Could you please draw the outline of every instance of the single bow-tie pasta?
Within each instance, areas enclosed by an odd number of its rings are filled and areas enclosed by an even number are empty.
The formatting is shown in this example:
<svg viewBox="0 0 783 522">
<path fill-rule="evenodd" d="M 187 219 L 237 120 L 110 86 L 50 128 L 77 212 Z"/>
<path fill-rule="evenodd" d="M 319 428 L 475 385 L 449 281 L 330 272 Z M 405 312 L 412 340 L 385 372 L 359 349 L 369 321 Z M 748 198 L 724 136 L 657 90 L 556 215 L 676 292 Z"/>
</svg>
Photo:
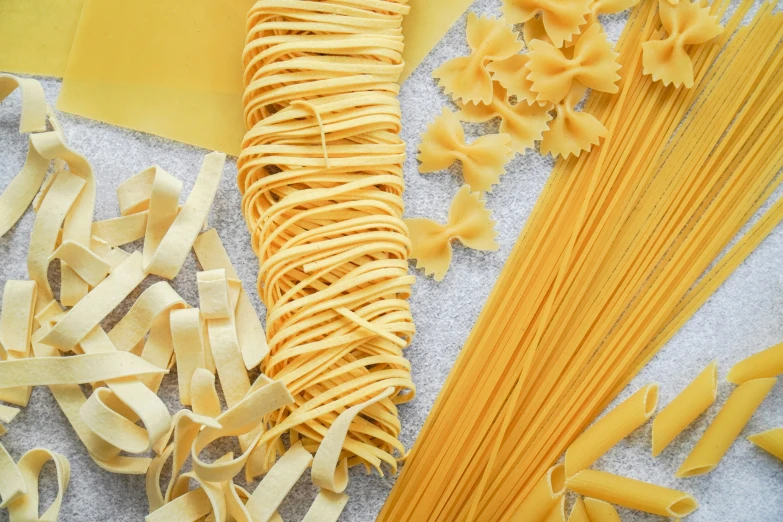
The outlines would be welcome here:
<svg viewBox="0 0 783 522">
<path fill-rule="evenodd" d="M 507 91 L 498 82 L 494 82 L 492 101 L 488 104 L 457 103 L 461 109 L 457 116 L 463 121 L 470 122 L 485 122 L 497 117 L 501 119 L 499 131 L 511 137 L 511 145 L 514 151 L 523 153 L 529 148 L 533 148 L 535 142 L 541 139 L 543 133 L 548 127 L 548 122 L 553 118 L 549 112 L 551 105 L 547 103 L 543 106 L 524 103 L 511 104 Z"/>
<path fill-rule="evenodd" d="M 418 158 L 421 162 L 418 170 L 423 173 L 434 172 L 445 169 L 458 160 L 462 163 L 464 179 L 472 190 L 489 191 L 493 184 L 499 183 L 499 177 L 505 173 L 505 165 L 513 155 L 513 151 L 510 147 L 511 137 L 506 134 L 492 134 L 479 137 L 469 144 L 466 143 L 462 126 L 455 113 L 444 107 L 441 115 L 431 124 L 423 135 Z"/>
<path fill-rule="evenodd" d="M 716 15 L 712 15 L 709 6 L 702 7 L 699 2 L 684 0 L 673 5 L 667 0 L 659 0 L 659 12 L 662 25 L 668 36 L 661 40 L 654 40 L 642 43 L 644 73 L 652 76 L 653 81 L 662 81 L 665 86 L 672 84 L 676 87 L 683 85 L 690 89 L 694 83 L 693 63 L 686 49 L 687 45 L 701 44 L 721 34 L 723 30 Z"/>
<path fill-rule="evenodd" d="M 443 88 L 457 100 L 461 99 L 466 102 L 490 102 L 492 95 L 492 78 L 485 65 L 489 62 L 509 58 L 522 50 L 522 43 L 508 25 L 502 20 L 486 17 L 478 17 L 470 12 L 467 23 L 467 40 L 472 52 L 470 56 L 462 56 L 449 60 L 436 69 L 432 74 Z"/>
<path fill-rule="evenodd" d="M 615 93 L 619 90 L 617 83 L 620 77 L 617 73 L 621 66 L 617 63 L 618 54 L 613 51 L 612 46 L 598 24 L 593 24 L 579 39 L 574 47 L 573 58 L 568 58 L 562 50 L 546 42 L 535 40 L 530 43 L 529 61 L 527 67 L 531 71 L 527 78 L 532 81 L 532 90 L 537 93 L 537 99 L 557 103 L 567 96 L 573 82 L 577 81 L 594 90 L 611 93 Z"/>
<path fill-rule="evenodd" d="M 547 34 L 553 43 L 558 47 L 562 46 L 564 41 L 570 41 L 574 34 L 578 33 L 579 29 L 586 21 L 585 17 L 590 11 L 590 0 L 504 0 L 503 12 L 508 22 L 514 24 L 527 22 L 540 13 L 543 25 Z"/>
<path fill-rule="evenodd" d="M 489 251 L 497 250 L 499 246 L 495 240 L 498 233 L 494 230 L 495 222 L 491 218 L 491 211 L 485 208 L 485 202 L 479 193 L 471 193 L 469 186 L 463 186 L 458 192 L 451 204 L 447 224 L 442 225 L 426 218 L 413 218 L 404 220 L 410 232 L 412 247 L 411 258 L 416 259 L 417 268 L 423 269 L 426 275 L 433 275 L 436 281 L 442 280 L 449 268 L 452 256 L 451 240 L 456 239 L 470 249 Z"/>
<path fill-rule="evenodd" d="M 542 106 L 547 102 L 536 102 L 536 93 L 531 90 L 532 82 L 526 78 L 530 71 L 526 68 L 530 57 L 526 54 L 515 54 L 509 58 L 499 61 L 492 62 L 487 65 L 487 69 L 492 75 L 494 81 L 498 83 L 507 90 L 508 95 L 516 96 L 518 101 L 525 101 L 529 105 L 536 103 Z"/>
<path fill-rule="evenodd" d="M 598 145 L 601 138 L 607 135 L 607 129 L 596 117 L 586 112 L 579 112 L 574 109 L 584 95 L 586 88 L 577 82 L 563 101 L 555 105 L 556 116 L 549 124 L 549 129 L 543 132 L 540 148 L 541 153 L 545 155 L 551 153 L 553 157 L 562 156 L 566 158 L 572 155 L 579 157 L 582 151 L 590 151 L 594 145 Z"/>
</svg>

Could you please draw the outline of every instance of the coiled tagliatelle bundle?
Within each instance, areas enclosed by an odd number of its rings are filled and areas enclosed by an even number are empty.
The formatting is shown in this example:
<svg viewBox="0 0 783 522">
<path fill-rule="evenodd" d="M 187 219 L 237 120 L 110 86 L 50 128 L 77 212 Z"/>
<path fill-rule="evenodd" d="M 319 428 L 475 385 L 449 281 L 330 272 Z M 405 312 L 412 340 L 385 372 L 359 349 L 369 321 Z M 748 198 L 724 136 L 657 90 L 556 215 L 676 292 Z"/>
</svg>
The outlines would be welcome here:
<svg viewBox="0 0 783 522">
<path fill-rule="evenodd" d="M 383 461 L 394 470 L 404 449 L 398 439 L 400 428 L 396 405 L 412 399 L 415 391 L 403 352 L 415 331 L 407 301 L 414 278 L 407 273 L 411 246 L 402 216 L 404 144 L 398 134 L 401 127 L 397 80 L 403 68 L 401 22 L 408 8 L 404 0 L 361 0 L 317 1 L 261 0 L 249 11 L 247 44 L 244 53 L 246 91 L 244 101 L 247 131 L 238 163 L 238 182 L 243 198 L 243 211 L 260 264 L 259 292 L 267 308 L 267 336 L 270 352 L 261 365 L 266 376 L 283 381 L 296 401 L 268 416 L 269 430 L 264 436 L 270 462 L 279 448 L 273 439 L 290 430 L 292 444 L 300 438 L 308 449 L 318 446 L 340 413 L 392 388 L 393 392 L 368 406 L 350 424 L 341 457 L 341 466 L 363 464 L 380 472 Z"/>
</svg>

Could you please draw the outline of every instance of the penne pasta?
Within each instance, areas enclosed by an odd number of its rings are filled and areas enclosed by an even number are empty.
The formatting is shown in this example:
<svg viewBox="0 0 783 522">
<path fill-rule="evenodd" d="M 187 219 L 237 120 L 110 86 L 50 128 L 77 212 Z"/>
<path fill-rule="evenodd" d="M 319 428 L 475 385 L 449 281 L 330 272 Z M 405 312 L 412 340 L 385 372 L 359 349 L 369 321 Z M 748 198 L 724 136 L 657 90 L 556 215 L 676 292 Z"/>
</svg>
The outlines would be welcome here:
<svg viewBox="0 0 783 522">
<path fill-rule="evenodd" d="M 754 379 L 774 377 L 783 373 L 783 342 L 772 347 L 757 353 L 741 361 L 733 366 L 730 370 L 727 376 L 727 380 L 735 384 L 741 384 Z"/>
<path fill-rule="evenodd" d="M 777 428 L 749 436 L 748 440 L 757 446 L 783 461 L 783 428 Z"/>
<path fill-rule="evenodd" d="M 690 514 L 697 508 L 698 504 L 693 496 L 687 493 L 597 470 L 585 470 L 566 480 L 566 488 L 585 497 L 590 497 L 614 504 L 658 515 L 672 517 L 680 517 Z M 590 519 L 594 520 L 591 514 Z"/>
<path fill-rule="evenodd" d="M 565 496 L 560 496 L 559 500 L 557 501 L 543 521 L 544 522 L 566 522 L 565 515 Z"/>
<path fill-rule="evenodd" d="M 566 477 L 571 477 L 590 466 L 615 445 L 647 421 L 655 410 L 658 398 L 658 384 L 649 384 L 639 390 L 588 428 L 570 445 L 565 455 L 565 469 Z"/>
<path fill-rule="evenodd" d="M 711 424 L 676 473 L 677 478 L 692 477 L 710 472 L 715 468 L 777 381 L 773 378 L 749 380 L 735 389 Z"/>
<path fill-rule="evenodd" d="M 550 468 L 544 476 L 537 483 L 510 519 L 511 522 L 535 522 L 544 521 L 551 511 L 556 505 L 559 499 L 562 498 L 565 492 L 565 476 L 564 467 L 561 463 Z"/>
<path fill-rule="evenodd" d="M 568 519 L 568 522 L 591 522 L 587 512 L 585 504 L 581 496 L 578 496 L 575 502 Z"/>
<path fill-rule="evenodd" d="M 657 456 L 688 426 L 711 405 L 715 402 L 717 394 L 717 362 L 713 361 L 678 395 L 657 415 L 652 424 L 652 455 Z"/>
<path fill-rule="evenodd" d="M 587 498 L 585 501 L 585 508 L 590 522 L 621 522 L 620 516 L 612 505 L 604 501 L 591 498 Z"/>
</svg>

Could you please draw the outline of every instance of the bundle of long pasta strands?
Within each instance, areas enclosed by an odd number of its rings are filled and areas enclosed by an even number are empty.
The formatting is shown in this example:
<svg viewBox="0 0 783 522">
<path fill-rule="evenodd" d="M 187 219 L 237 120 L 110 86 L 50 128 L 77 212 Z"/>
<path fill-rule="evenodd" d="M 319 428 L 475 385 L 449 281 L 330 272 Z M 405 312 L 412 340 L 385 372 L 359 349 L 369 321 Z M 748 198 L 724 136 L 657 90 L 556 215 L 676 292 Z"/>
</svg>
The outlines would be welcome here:
<svg viewBox="0 0 783 522">
<path fill-rule="evenodd" d="M 398 439 L 400 428 L 396 405 L 414 397 L 409 364 L 401 353 L 415 332 L 407 300 L 414 277 L 408 275 L 407 259 L 411 247 L 402 216 L 404 142 L 399 138 L 400 122 L 397 81 L 403 66 L 401 21 L 408 8 L 403 0 L 365 0 L 313 1 L 261 0 L 249 11 L 245 66 L 245 116 L 248 129 L 238 163 L 238 183 L 243 196 L 243 210 L 260 265 L 259 292 L 267 308 L 267 334 L 270 351 L 261 368 L 268 376 L 284 382 L 297 402 L 269 417 L 270 433 L 281 434 L 289 429 L 294 441 L 302 437 L 306 448 L 315 448 L 340 412 L 392 388 L 394 394 L 366 408 L 352 423 L 342 453 L 347 465 L 363 464 L 381 471 L 382 461 L 394 470 L 404 449 Z M 270 463 L 275 457 L 275 444 L 268 445 Z"/>
<path fill-rule="evenodd" d="M 608 140 L 589 155 L 557 164 L 406 463 L 378 520 L 507 520 L 525 515 L 515 512 L 535 484 L 571 443 L 766 234 L 783 219 L 783 202 L 777 202 L 750 231 L 697 285 L 699 278 L 781 182 L 783 99 L 783 15 L 772 15 L 773 4 L 765 4 L 749 26 L 736 30 L 753 3 L 742 2 L 719 39 L 691 48 L 696 82 L 692 90 L 667 88 L 642 74 L 641 42 L 662 37 L 655 2 L 644 1 L 634 9 L 618 45 L 622 66 L 620 95 L 593 94 L 585 107 L 608 125 Z M 713 12 L 722 16 L 729 2 L 712 5 Z"/>
</svg>

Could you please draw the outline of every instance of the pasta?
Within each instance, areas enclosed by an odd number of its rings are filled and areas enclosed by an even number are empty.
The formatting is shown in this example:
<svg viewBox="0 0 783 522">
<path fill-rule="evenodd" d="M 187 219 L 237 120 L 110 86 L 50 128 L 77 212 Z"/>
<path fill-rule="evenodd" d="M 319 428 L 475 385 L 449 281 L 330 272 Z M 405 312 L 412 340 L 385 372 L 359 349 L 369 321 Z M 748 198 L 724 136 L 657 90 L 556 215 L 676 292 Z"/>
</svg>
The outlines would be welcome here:
<svg viewBox="0 0 783 522">
<path fill-rule="evenodd" d="M 530 72 L 527 78 L 532 82 L 531 89 L 538 94 L 536 100 L 557 103 L 564 99 L 575 81 L 595 90 L 611 93 L 618 92 L 617 82 L 621 78 L 617 73 L 621 66 L 617 61 L 618 54 L 614 52 L 610 43 L 598 24 L 594 24 L 582 34 L 574 47 L 573 57 L 567 58 L 561 50 L 549 43 L 537 39 L 530 42 L 529 60 L 526 66 Z"/>
<path fill-rule="evenodd" d="M 579 156 L 582 151 L 590 151 L 594 145 L 598 145 L 601 138 L 606 137 L 607 131 L 606 127 L 591 114 L 575 110 L 576 106 L 583 97 L 587 90 L 576 82 L 563 100 L 555 105 L 556 115 L 554 119 L 550 121 L 548 130 L 543 132 L 540 150 L 543 155 L 551 153 L 553 157 L 562 156 L 566 158 L 571 155 Z"/>
<path fill-rule="evenodd" d="M 620 522 L 620 518 L 615 508 L 608 503 L 597 499 L 588 498 L 584 500 L 585 511 L 589 517 L 589 521 L 610 522 Z"/>
<path fill-rule="evenodd" d="M 652 429 L 652 456 L 657 456 L 688 426 L 710 406 L 714 403 L 717 395 L 717 362 L 713 361 L 657 415 L 653 422 Z"/>
<path fill-rule="evenodd" d="M 519 522 L 524 521 L 533 522 L 546 520 L 549 513 L 558 509 L 558 501 L 564 498 L 565 488 L 565 475 L 563 465 L 556 465 L 549 469 L 538 482 L 525 500 L 518 508 L 515 513 L 511 518 L 512 521 Z"/>
<path fill-rule="evenodd" d="M 566 522 L 565 515 L 565 497 L 561 496 L 554 506 L 550 511 L 544 520 L 544 522 Z"/>
<path fill-rule="evenodd" d="M 779 344 L 755 354 L 736 364 L 731 368 L 727 376 L 727 380 L 735 384 L 742 384 L 754 379 L 774 377 L 783 373 L 783 343 Z"/>
<path fill-rule="evenodd" d="M 500 133 L 509 135 L 511 139 L 511 145 L 514 151 L 524 153 L 526 149 L 534 147 L 534 142 L 541 139 L 543 133 L 548 127 L 548 123 L 552 118 L 548 111 L 550 106 L 529 105 L 525 103 L 512 104 L 509 100 L 507 90 L 495 81 L 493 87 L 493 98 L 489 104 L 457 103 L 461 109 L 457 116 L 463 121 L 474 122 L 485 122 L 500 117 Z"/>
<path fill-rule="evenodd" d="M 478 17 L 473 13 L 469 13 L 467 19 L 467 40 L 472 52 L 470 56 L 455 58 L 446 62 L 433 71 L 433 77 L 439 80 L 439 85 L 457 100 L 461 100 L 465 103 L 489 103 L 492 98 L 492 77 L 486 67 L 487 62 L 509 59 L 522 49 L 522 44 L 508 25 L 501 20 L 487 17 Z"/>
<path fill-rule="evenodd" d="M 565 477 L 571 477 L 586 469 L 612 448 L 617 443 L 643 424 L 651 417 L 657 407 L 658 395 L 658 384 L 651 384 L 642 388 L 628 398 L 582 433 L 569 447 L 565 454 Z"/>
<path fill-rule="evenodd" d="M 648 41 L 643 44 L 643 57 L 644 73 L 652 76 L 653 81 L 662 81 L 664 85 L 672 84 L 676 87 L 683 85 L 690 89 L 694 83 L 693 66 L 685 46 L 703 43 L 716 37 L 724 30 L 719 23 L 719 18 L 711 13 L 709 7 L 703 6 L 697 1 L 686 0 L 673 4 L 666 0 L 659 0 L 659 10 L 662 25 L 668 36 L 664 39 Z"/>
<path fill-rule="evenodd" d="M 590 518 L 589 518 L 585 504 L 581 496 L 577 496 L 570 513 L 568 520 L 568 522 L 591 522 Z"/>
<path fill-rule="evenodd" d="M 777 381 L 773 377 L 748 381 L 736 388 L 676 473 L 677 478 L 691 477 L 708 473 L 715 468 L 744 428 L 753 414 L 763 401 Z"/>
<path fill-rule="evenodd" d="M 547 34 L 555 46 L 560 47 L 566 41 L 570 41 L 573 35 L 579 32 L 579 27 L 585 23 L 587 15 L 590 11 L 589 4 L 591 0 L 568 0 L 564 1 L 542 0 L 504 0 L 503 11 L 506 19 L 510 24 L 526 23 L 540 13 L 543 25 Z"/>
<path fill-rule="evenodd" d="M 698 505 L 695 499 L 689 494 L 679 491 L 648 483 L 595 470 L 585 470 L 566 480 L 566 487 L 570 490 L 587 497 L 658 515 L 672 517 L 684 517 L 697 509 Z M 593 511 L 591 511 L 591 503 L 587 499 L 586 506 L 591 519 L 593 521 Z"/>
<path fill-rule="evenodd" d="M 757 446 L 778 458 L 779 460 L 783 461 L 783 428 L 777 428 L 749 436 L 747 439 Z"/>
<path fill-rule="evenodd" d="M 411 258 L 416 259 L 416 267 L 424 270 L 425 274 L 432 275 L 439 281 L 443 279 L 451 262 L 452 252 L 451 241 L 456 238 L 466 247 L 478 250 L 496 250 L 500 247 L 495 240 L 497 233 L 494 229 L 495 221 L 491 220 L 491 212 L 485 208 L 485 202 L 479 193 L 471 193 L 469 186 L 463 186 L 458 192 L 451 204 L 447 225 L 442 225 L 431 220 L 422 218 L 409 218 L 405 220 L 412 242 Z"/>
<path fill-rule="evenodd" d="M 524 101 L 531 105 L 538 103 L 539 105 L 546 106 L 547 102 L 536 102 L 536 93 L 531 90 L 532 82 L 526 77 L 530 74 L 527 66 L 529 59 L 528 54 L 515 54 L 507 59 L 490 62 L 485 68 L 492 74 L 492 79 L 506 89 L 507 95 L 516 96 L 518 101 Z"/>
<path fill-rule="evenodd" d="M 461 161 L 464 179 L 473 191 L 490 191 L 492 186 L 498 182 L 501 175 L 505 173 L 505 165 L 514 154 L 510 147 L 511 137 L 504 134 L 483 135 L 470 143 L 466 143 L 463 129 L 456 115 L 445 107 L 441 115 L 431 124 L 422 136 L 422 141 L 419 147 L 420 152 L 417 157 L 420 161 L 419 170 L 422 174 L 446 169 L 456 161 Z"/>
</svg>

